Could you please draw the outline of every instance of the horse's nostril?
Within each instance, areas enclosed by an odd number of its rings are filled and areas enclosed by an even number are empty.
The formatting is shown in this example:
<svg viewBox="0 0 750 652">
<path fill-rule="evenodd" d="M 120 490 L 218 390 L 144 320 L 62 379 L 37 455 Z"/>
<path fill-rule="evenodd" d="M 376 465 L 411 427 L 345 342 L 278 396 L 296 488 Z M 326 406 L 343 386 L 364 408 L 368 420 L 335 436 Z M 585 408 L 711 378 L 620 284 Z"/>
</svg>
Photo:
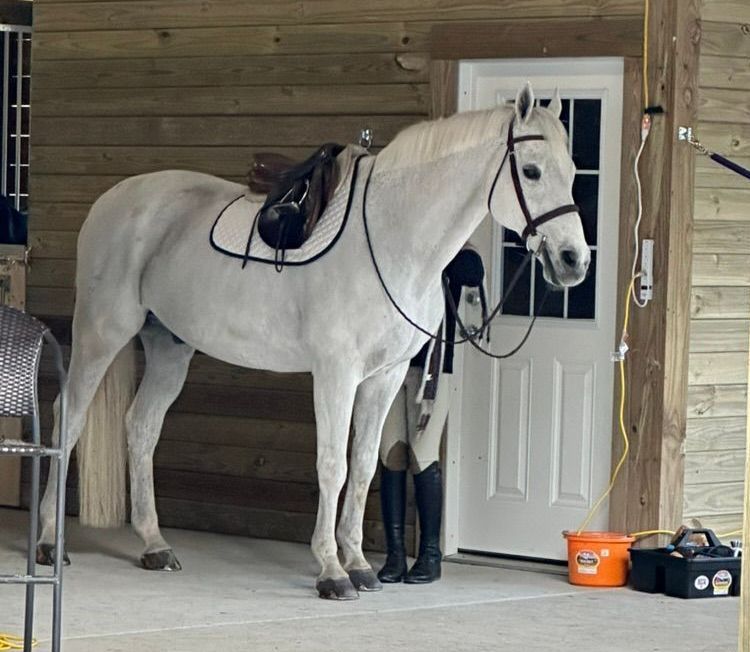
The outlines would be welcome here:
<svg viewBox="0 0 750 652">
<path fill-rule="evenodd" d="M 577 267 L 578 259 L 577 253 L 573 250 L 563 250 L 561 255 L 562 259 L 566 266 L 573 268 Z"/>
</svg>

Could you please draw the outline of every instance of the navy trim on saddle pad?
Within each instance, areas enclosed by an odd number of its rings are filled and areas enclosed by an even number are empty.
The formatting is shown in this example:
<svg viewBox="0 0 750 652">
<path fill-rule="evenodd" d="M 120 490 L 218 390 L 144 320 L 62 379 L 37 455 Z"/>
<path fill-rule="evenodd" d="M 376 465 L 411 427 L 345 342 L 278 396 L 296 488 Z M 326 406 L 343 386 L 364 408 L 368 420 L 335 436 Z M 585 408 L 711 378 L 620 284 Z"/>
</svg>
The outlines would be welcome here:
<svg viewBox="0 0 750 652">
<path fill-rule="evenodd" d="M 360 164 L 363 158 L 371 158 L 365 155 L 360 155 L 355 159 L 345 212 L 340 227 L 335 235 L 325 248 L 305 260 L 293 261 L 285 260 L 282 266 L 302 266 L 314 262 L 329 252 L 338 241 L 348 221 L 358 178 Z M 214 232 L 221 217 L 235 203 L 246 196 L 243 194 L 230 201 L 219 213 L 210 231 L 209 242 L 214 249 L 222 254 L 245 262 L 250 261 L 274 265 L 278 265 L 278 259 L 272 258 L 261 258 L 247 253 L 243 255 L 223 248 L 216 244 L 214 237 Z M 245 252 L 249 252 L 253 237 L 257 235 L 256 226 L 258 215 L 256 212 L 250 231 Z"/>
</svg>

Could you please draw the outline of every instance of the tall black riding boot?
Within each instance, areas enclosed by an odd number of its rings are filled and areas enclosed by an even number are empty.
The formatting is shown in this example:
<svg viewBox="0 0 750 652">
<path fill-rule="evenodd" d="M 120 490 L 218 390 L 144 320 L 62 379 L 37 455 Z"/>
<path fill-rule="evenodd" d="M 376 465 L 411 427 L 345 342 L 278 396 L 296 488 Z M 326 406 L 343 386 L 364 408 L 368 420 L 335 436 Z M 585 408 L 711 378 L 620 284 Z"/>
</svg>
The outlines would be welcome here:
<svg viewBox="0 0 750 652">
<path fill-rule="evenodd" d="M 383 567 L 377 574 L 378 579 L 384 583 L 397 583 L 402 581 L 407 572 L 405 539 L 406 471 L 391 471 L 381 464 L 381 505 L 387 548 L 387 558 Z"/>
<path fill-rule="evenodd" d="M 420 525 L 420 541 L 418 557 L 415 563 L 408 573 L 404 581 L 408 583 L 429 583 L 440 579 L 442 554 L 440 548 L 440 537 L 443 496 L 441 471 L 437 462 L 433 462 L 430 466 L 420 473 L 414 475 L 415 493 Z"/>
</svg>

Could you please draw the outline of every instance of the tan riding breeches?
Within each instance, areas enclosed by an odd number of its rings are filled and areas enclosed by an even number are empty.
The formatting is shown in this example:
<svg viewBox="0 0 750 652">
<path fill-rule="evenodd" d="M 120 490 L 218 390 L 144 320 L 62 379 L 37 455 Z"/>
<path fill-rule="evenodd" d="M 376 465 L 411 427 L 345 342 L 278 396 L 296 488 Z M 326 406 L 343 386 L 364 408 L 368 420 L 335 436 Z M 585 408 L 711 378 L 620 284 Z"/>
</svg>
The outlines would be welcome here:
<svg viewBox="0 0 750 652">
<path fill-rule="evenodd" d="M 384 424 L 380 448 L 380 460 L 390 471 L 405 470 L 410 466 L 413 473 L 421 472 L 434 462 L 439 460 L 439 454 L 442 435 L 448 414 L 451 380 L 450 375 L 441 375 L 431 417 L 424 431 L 419 436 L 415 430 L 421 407 L 415 400 L 421 384 L 423 370 L 418 367 L 411 367 L 408 371 L 403 385 L 396 397 Z"/>
</svg>

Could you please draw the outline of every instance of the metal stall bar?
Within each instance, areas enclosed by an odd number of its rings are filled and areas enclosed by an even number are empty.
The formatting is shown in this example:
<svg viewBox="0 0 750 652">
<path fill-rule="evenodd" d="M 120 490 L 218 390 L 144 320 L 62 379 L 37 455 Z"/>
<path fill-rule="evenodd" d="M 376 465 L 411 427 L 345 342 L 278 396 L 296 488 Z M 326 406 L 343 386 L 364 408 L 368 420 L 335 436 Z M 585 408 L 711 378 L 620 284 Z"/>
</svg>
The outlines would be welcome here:
<svg viewBox="0 0 750 652">
<path fill-rule="evenodd" d="M 14 208 L 21 210 L 21 187 L 25 167 L 22 160 L 23 154 L 23 127 L 24 111 L 28 112 L 28 106 L 23 104 L 24 35 L 30 35 L 33 31 L 30 26 L 6 24 L 0 24 L 0 32 L 3 36 L 2 91 L 3 106 L 2 111 L 2 142 L 0 146 L 2 158 L 2 168 L 0 172 L 0 192 L 7 197 L 10 192 L 14 197 Z M 16 60 L 15 73 L 16 81 L 15 98 L 11 98 L 11 78 L 14 73 L 11 63 L 11 55 L 14 47 L 12 43 L 14 36 Z M 9 187 L 8 171 L 12 167 L 15 172 L 13 186 Z M 10 106 L 15 101 L 15 119 L 11 125 Z M 15 147 L 9 147 L 9 138 L 15 138 Z"/>
<path fill-rule="evenodd" d="M 3 67 L 2 71 L 3 83 L 2 112 L 2 157 L 1 161 L 2 165 L 0 191 L 3 196 L 7 196 L 7 177 L 8 111 L 9 87 L 9 69 L 10 43 L 11 33 L 7 30 L 3 30 Z"/>
<path fill-rule="evenodd" d="M 15 116 L 16 120 L 15 131 L 15 173 L 14 177 L 15 183 L 14 205 L 15 209 L 20 211 L 21 207 L 21 184 L 22 170 L 21 151 L 23 124 L 22 120 L 23 116 L 23 33 L 19 31 L 16 35 L 17 54 L 16 69 L 16 109 Z"/>
</svg>

